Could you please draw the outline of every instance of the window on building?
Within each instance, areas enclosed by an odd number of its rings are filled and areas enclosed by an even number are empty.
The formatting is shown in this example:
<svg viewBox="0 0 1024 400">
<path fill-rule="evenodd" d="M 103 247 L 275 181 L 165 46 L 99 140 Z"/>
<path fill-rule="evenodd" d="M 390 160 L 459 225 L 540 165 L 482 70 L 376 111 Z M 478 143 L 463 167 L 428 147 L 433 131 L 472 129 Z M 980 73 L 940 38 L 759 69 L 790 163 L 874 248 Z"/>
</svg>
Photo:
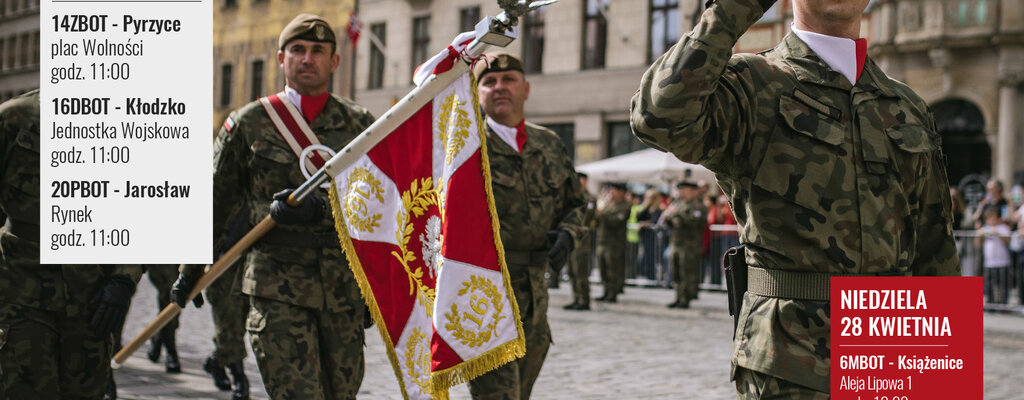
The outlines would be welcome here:
<svg viewBox="0 0 1024 400">
<path fill-rule="evenodd" d="M 38 66 L 40 63 L 40 31 L 34 31 L 32 38 L 32 56 L 30 59 L 31 65 Z"/>
<path fill-rule="evenodd" d="M 430 16 L 422 16 L 413 19 L 411 71 L 415 71 L 417 67 L 428 59 L 430 40 Z"/>
<path fill-rule="evenodd" d="M 648 58 L 648 62 L 652 62 L 663 53 L 677 41 L 680 32 L 679 19 L 679 9 L 678 0 L 651 0 L 649 24 L 650 28 L 649 37 Z"/>
<path fill-rule="evenodd" d="M 605 17 L 605 13 L 609 4 L 609 0 L 586 0 L 584 7 L 584 24 L 582 58 L 582 69 L 604 68 L 605 64 L 605 59 L 607 31 L 607 21 Z"/>
<path fill-rule="evenodd" d="M 0 37 L 0 71 L 5 70 L 6 68 L 5 62 L 6 58 L 6 38 Z"/>
<path fill-rule="evenodd" d="M 27 67 L 30 62 L 30 58 L 32 55 L 32 46 L 31 37 L 30 33 L 26 32 L 21 35 L 20 43 L 21 47 L 20 56 L 20 67 Z"/>
<path fill-rule="evenodd" d="M 523 53 L 522 60 L 525 73 L 539 73 L 542 69 L 542 60 L 544 45 L 544 19 L 545 7 L 542 7 L 528 14 L 523 19 L 523 27 L 522 32 L 523 42 Z"/>
<path fill-rule="evenodd" d="M 566 147 L 570 160 L 575 160 L 574 124 L 572 123 L 558 123 L 554 124 L 544 124 L 543 126 L 555 132 Z"/>
<path fill-rule="evenodd" d="M 385 23 L 377 23 L 370 26 L 371 39 L 370 42 L 370 59 L 368 89 L 378 89 L 382 87 L 385 67 L 385 59 L 384 50 L 381 46 L 386 46 L 386 27 Z"/>
<path fill-rule="evenodd" d="M 219 103 L 222 108 L 231 106 L 231 98 L 232 78 L 233 68 L 231 64 L 223 64 L 221 68 L 221 84 L 220 101 Z"/>
<path fill-rule="evenodd" d="M 7 38 L 5 50 L 6 52 L 6 66 L 9 70 L 15 68 L 16 57 L 17 53 L 17 36 L 13 35 Z"/>
<path fill-rule="evenodd" d="M 252 60 L 250 68 L 250 76 L 251 78 L 250 91 L 252 99 L 257 99 L 261 96 L 263 91 L 264 69 L 264 60 Z"/>
<path fill-rule="evenodd" d="M 481 19 L 479 5 L 474 7 L 469 7 L 460 9 L 460 32 L 475 31 L 475 26 Z"/>
<path fill-rule="evenodd" d="M 976 26 L 983 25 L 987 22 L 988 10 L 988 0 L 960 0 L 953 2 L 947 3 L 947 9 L 953 22 L 957 26 Z"/>
<path fill-rule="evenodd" d="M 611 157 L 649 148 L 633 135 L 628 121 L 610 122 L 607 125 L 607 157 Z"/>
</svg>

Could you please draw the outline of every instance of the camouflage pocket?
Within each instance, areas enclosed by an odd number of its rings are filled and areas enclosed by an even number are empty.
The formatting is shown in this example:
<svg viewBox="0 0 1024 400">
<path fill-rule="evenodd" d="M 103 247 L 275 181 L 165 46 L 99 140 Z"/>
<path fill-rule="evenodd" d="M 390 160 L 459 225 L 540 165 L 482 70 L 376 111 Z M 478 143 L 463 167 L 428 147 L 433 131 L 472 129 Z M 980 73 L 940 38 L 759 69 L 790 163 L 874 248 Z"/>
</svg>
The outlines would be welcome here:
<svg viewBox="0 0 1024 400">
<path fill-rule="evenodd" d="M 831 185 L 843 180 L 835 175 L 845 173 L 845 168 L 836 168 L 840 147 L 845 135 L 845 130 L 839 122 L 793 97 L 784 96 L 780 97 L 780 113 L 785 125 L 779 127 L 773 134 L 752 183 L 789 201 L 813 210 L 822 209 L 820 193 L 829 191 Z"/>
</svg>

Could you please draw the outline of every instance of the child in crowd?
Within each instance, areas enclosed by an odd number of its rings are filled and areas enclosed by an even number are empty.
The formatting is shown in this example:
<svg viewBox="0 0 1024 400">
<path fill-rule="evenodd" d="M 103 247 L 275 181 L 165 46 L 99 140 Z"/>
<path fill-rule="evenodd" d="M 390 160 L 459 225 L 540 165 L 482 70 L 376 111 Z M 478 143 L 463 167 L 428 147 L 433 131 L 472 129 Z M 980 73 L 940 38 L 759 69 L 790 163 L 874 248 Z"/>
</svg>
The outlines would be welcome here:
<svg viewBox="0 0 1024 400">
<path fill-rule="evenodd" d="M 988 303 L 1006 304 L 1007 299 L 1009 269 L 1011 262 L 1011 257 L 1008 245 L 1010 240 L 1011 230 L 1003 221 L 996 209 L 985 210 L 983 215 L 984 224 L 978 231 L 979 235 L 976 239 L 976 245 L 983 246 L 984 285 Z"/>
</svg>

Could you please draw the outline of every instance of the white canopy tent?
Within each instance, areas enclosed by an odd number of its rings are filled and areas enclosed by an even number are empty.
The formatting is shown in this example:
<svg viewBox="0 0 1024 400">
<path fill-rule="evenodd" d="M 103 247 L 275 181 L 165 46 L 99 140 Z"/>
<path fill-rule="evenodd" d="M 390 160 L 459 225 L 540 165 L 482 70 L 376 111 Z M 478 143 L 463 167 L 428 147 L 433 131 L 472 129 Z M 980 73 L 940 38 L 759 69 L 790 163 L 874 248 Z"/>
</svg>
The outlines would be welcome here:
<svg viewBox="0 0 1024 400">
<path fill-rule="evenodd" d="M 673 154 L 652 149 L 646 149 L 577 166 L 576 170 L 587 174 L 591 185 L 600 182 L 620 182 L 643 183 L 651 185 L 669 185 L 682 181 L 684 178 L 693 182 L 704 180 L 711 184 L 716 182 L 714 173 L 701 165 L 686 163 L 677 159 Z"/>
</svg>

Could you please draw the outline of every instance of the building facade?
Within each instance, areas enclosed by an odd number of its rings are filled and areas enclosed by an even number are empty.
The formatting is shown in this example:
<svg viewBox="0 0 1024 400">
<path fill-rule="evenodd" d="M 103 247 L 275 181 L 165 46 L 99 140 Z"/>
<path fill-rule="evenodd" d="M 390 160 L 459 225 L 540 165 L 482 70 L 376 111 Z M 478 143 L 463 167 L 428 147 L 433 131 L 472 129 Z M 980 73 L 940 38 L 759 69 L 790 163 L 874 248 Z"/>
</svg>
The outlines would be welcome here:
<svg viewBox="0 0 1024 400">
<path fill-rule="evenodd" d="M 346 33 L 349 18 L 355 7 L 354 0 L 329 1 L 325 0 L 218 0 L 214 6 L 213 26 L 214 130 L 218 129 L 230 112 L 260 97 L 281 91 L 284 87 L 284 77 L 277 60 L 278 42 L 281 30 L 299 13 L 309 13 L 319 15 L 331 24 L 335 31 L 341 62 L 332 77 L 331 92 L 351 97 L 350 85 L 352 66 L 351 48 Z"/>
<path fill-rule="evenodd" d="M 936 113 L 950 163 L 950 178 L 954 187 L 964 177 L 976 173 L 993 175 L 1009 183 L 1015 171 L 1024 169 L 1024 102 L 1021 83 L 1024 69 L 1024 0 L 873 0 L 865 14 L 861 32 L 868 39 L 870 56 L 893 77 L 907 83 L 927 101 Z M 532 90 L 526 106 L 527 118 L 557 131 L 573 150 L 577 164 L 639 150 L 644 146 L 633 138 L 628 123 L 628 103 L 648 65 L 694 25 L 704 7 L 704 0 L 562 0 L 522 19 L 519 39 L 504 50 L 523 59 Z M 359 14 L 372 38 L 358 43 L 354 86 L 357 100 L 379 115 L 412 88 L 411 78 L 414 67 L 446 45 L 459 32 L 469 30 L 480 17 L 501 12 L 493 0 L 358 0 Z M 773 47 L 791 29 L 792 7 L 789 0 L 780 0 L 736 45 L 737 52 L 754 52 Z"/>
<path fill-rule="evenodd" d="M 40 71 L 40 43 L 39 0 L 0 0 L 0 102 L 39 87 Z"/>
</svg>

